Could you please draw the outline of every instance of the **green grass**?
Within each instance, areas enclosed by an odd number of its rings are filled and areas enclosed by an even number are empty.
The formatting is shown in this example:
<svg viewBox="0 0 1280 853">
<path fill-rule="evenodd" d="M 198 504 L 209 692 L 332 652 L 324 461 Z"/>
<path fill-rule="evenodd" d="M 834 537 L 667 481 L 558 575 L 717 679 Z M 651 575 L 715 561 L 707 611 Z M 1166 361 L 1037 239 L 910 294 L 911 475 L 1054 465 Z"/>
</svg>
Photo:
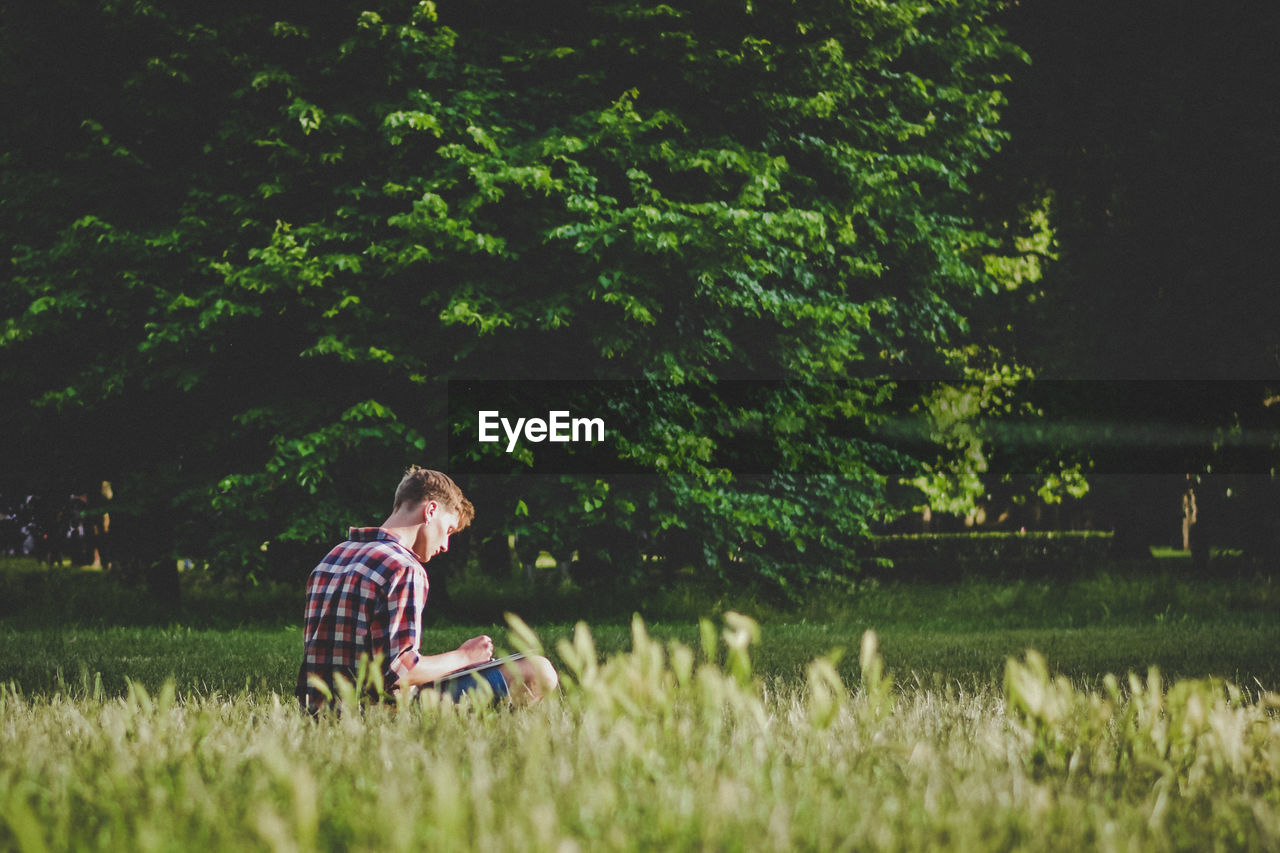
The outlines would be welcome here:
<svg viewBox="0 0 1280 853">
<path fill-rule="evenodd" d="M 904 683 L 936 687 L 952 682 L 970 688 L 999 683 L 1007 659 L 1032 648 L 1049 656 L 1058 671 L 1083 684 L 1096 685 L 1105 673 L 1145 672 L 1151 664 L 1175 678 L 1221 677 L 1246 686 L 1280 690 L 1280 625 L 1247 627 L 1180 623 L 1067 629 L 921 630 L 891 626 L 878 630 L 886 666 Z M 0 628 L 0 683 L 11 682 L 27 693 L 48 695 L 98 682 L 109 696 L 125 695 L 130 680 L 154 691 L 171 678 L 182 695 L 291 695 L 301 655 L 300 632 L 295 628 L 244 628 L 232 630 L 146 627 L 91 627 L 60 630 L 22 630 Z M 837 649 L 855 650 L 867 624 L 764 624 L 762 641 L 753 658 L 760 676 L 794 683 L 813 659 Z M 481 632 L 505 638 L 505 626 L 479 625 L 428 630 L 423 647 L 443 651 Z M 629 628 L 616 625 L 592 626 L 602 653 L 624 652 L 629 646 Z M 656 623 L 649 627 L 654 636 L 693 645 L 698 639 L 697 625 Z M 555 643 L 571 635 L 571 625 L 544 625 L 538 629 L 556 663 Z M 849 653 L 838 663 L 838 670 L 847 680 L 856 677 L 856 655 Z"/>
<path fill-rule="evenodd" d="M 859 639 L 857 680 L 852 685 L 818 660 L 798 680 L 755 676 L 745 662 L 752 652 L 750 620 L 728 614 L 725 626 L 693 646 L 657 639 L 636 624 L 628 652 L 601 656 L 584 629 L 560 644 L 566 688 L 539 706 L 514 712 L 410 703 L 310 721 L 270 690 L 181 696 L 171 683 L 154 692 L 135 685 L 114 699 L 91 683 L 40 696 L 0 690 L 0 848 L 24 850 L 546 850 L 965 850 L 1274 849 L 1280 842 L 1280 698 L 1211 681 L 1180 681 L 1166 690 L 1157 673 L 1105 682 L 1089 691 L 1051 674 L 1037 654 L 1009 664 L 1001 686 L 893 684 L 869 632 Z"/>
<path fill-rule="evenodd" d="M 788 612 L 758 600 L 670 589 L 637 606 L 644 623 L 609 617 L 587 628 L 524 610 L 564 677 L 564 690 L 537 707 L 512 712 L 411 705 L 307 721 L 291 703 L 302 640 L 285 604 L 298 594 L 285 588 L 220 589 L 189 577 L 182 611 L 166 613 L 99 573 L 11 566 L 0 580 L 0 850 L 793 850 L 1121 850 L 1280 849 L 1280 603 L 1266 576 L 1194 577 L 1167 563 L 1144 572 L 1115 569 L 1072 581 L 971 579 L 955 584 L 863 584 Z M 443 650 L 482 630 L 515 647 L 504 625 L 443 621 L 430 625 L 423 646 Z M 503 605 L 532 606 L 540 599 L 512 594 Z M 755 613 L 755 623 L 730 611 L 736 604 Z"/>
<path fill-rule="evenodd" d="M 1107 672 L 1143 671 L 1152 663 L 1176 678 L 1217 676 L 1280 690 L 1280 587 L 1269 576 L 1240 574 L 1208 578 L 1187 573 L 1184 562 L 1163 561 L 1154 567 L 1116 567 L 1077 579 L 966 580 L 956 583 L 884 583 L 863 580 L 854 589 L 824 594 L 788 611 L 747 595 L 734 598 L 689 588 L 656 591 L 648 600 L 626 598 L 658 637 L 694 644 L 698 636 L 697 619 L 733 610 L 749 614 L 763 625 L 764 641 L 756 653 L 756 669 L 767 677 L 797 678 L 812 659 L 838 648 L 855 649 L 864 629 L 880 633 L 886 662 L 903 683 L 997 683 L 1007 658 L 1032 647 L 1049 655 L 1061 672 L 1093 684 Z M 175 612 L 152 604 L 141 590 L 120 586 L 104 573 L 64 567 L 50 571 L 25 560 L 0 565 L 0 683 L 13 682 L 26 691 L 45 692 L 98 675 L 111 695 L 123 695 L 129 678 L 155 691 L 171 676 L 182 692 L 291 692 L 301 649 L 298 618 L 302 608 L 300 591 L 282 586 L 218 586 L 201 575 L 186 576 L 182 609 Z M 538 629 L 551 649 L 571 633 L 575 618 L 565 618 L 566 599 L 549 606 L 547 597 L 500 590 L 481 621 L 434 620 L 427 626 L 424 648 L 444 650 L 479 632 L 503 636 L 502 609 L 511 608 Z M 615 603 L 586 614 L 604 654 L 627 649 L 631 611 Z M 854 675 L 851 657 L 840 664 L 843 677 Z M 463 584 L 457 597 L 465 601 L 477 593 Z"/>
</svg>

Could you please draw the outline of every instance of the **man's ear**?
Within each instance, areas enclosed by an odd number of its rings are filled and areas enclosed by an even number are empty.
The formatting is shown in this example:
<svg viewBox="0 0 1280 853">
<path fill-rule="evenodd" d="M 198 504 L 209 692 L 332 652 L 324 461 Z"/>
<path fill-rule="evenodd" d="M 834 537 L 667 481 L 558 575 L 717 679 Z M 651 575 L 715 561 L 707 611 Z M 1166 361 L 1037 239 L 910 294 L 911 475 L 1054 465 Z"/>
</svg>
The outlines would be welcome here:
<svg viewBox="0 0 1280 853">
<path fill-rule="evenodd" d="M 424 522 L 430 519 L 438 509 L 437 501 L 431 500 L 424 503 Z"/>
</svg>

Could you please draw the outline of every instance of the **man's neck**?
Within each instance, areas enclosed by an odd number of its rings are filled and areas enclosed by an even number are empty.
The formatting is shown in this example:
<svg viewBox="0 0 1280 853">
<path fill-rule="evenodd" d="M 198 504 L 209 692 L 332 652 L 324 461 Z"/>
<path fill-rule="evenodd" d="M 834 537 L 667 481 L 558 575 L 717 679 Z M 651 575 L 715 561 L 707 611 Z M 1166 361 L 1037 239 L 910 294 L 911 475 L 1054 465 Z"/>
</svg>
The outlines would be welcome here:
<svg viewBox="0 0 1280 853">
<path fill-rule="evenodd" d="M 412 551 L 422 522 L 420 518 L 411 511 L 407 512 L 398 510 L 391 515 L 380 527 L 399 541 L 406 548 Z"/>
</svg>

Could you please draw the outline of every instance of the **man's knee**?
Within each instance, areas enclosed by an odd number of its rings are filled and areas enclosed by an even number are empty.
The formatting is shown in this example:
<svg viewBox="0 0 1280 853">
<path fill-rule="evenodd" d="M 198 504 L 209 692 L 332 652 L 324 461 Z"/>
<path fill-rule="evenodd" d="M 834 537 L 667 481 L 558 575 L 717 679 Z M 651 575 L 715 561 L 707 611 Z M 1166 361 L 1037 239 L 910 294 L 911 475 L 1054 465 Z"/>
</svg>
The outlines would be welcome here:
<svg viewBox="0 0 1280 853">
<path fill-rule="evenodd" d="M 558 675 L 549 660 L 544 657 L 535 655 L 526 657 L 517 662 L 518 676 L 523 690 L 528 693 L 528 698 L 536 701 L 556 689 L 558 685 Z"/>
<path fill-rule="evenodd" d="M 535 656 L 533 660 L 533 664 L 535 671 L 535 677 L 543 687 L 545 692 L 549 692 L 555 689 L 558 685 L 558 675 L 552 664 L 547 658 L 539 656 Z"/>
</svg>

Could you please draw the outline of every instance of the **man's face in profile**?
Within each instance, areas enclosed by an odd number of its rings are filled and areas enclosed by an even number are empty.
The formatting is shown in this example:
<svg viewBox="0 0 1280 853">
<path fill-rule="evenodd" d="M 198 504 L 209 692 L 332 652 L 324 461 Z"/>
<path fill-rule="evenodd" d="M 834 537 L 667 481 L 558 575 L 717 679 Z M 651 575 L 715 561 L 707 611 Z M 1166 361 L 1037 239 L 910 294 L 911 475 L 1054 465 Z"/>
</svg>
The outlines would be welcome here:
<svg viewBox="0 0 1280 853">
<path fill-rule="evenodd" d="M 458 529 L 459 517 L 457 513 L 449 510 L 435 501 L 430 501 L 424 506 L 425 522 L 420 528 L 413 550 L 424 563 L 448 550 L 449 538 Z"/>
</svg>

